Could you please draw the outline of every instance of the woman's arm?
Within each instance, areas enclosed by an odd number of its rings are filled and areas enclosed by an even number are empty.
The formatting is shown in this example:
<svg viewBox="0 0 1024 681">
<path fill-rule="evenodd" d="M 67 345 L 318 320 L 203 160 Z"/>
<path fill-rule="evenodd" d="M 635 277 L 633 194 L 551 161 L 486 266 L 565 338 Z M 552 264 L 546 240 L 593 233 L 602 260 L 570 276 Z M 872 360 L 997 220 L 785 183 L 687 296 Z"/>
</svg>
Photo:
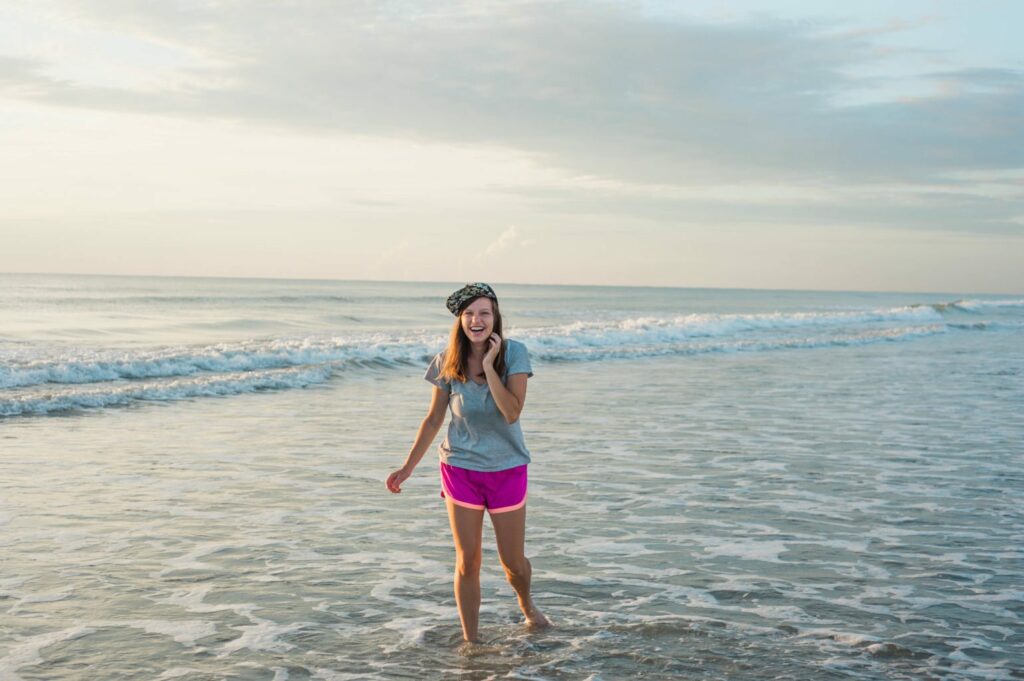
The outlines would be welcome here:
<svg viewBox="0 0 1024 681">
<path fill-rule="evenodd" d="M 524 373 L 510 374 L 507 380 L 507 386 L 503 384 L 493 365 L 484 364 L 484 370 L 491 393 L 499 410 L 504 416 L 507 423 L 512 424 L 517 421 L 522 411 L 526 396 L 528 375 Z"/>
<path fill-rule="evenodd" d="M 399 469 L 391 473 L 386 482 L 387 488 L 394 493 L 399 493 L 401 483 L 411 476 L 414 469 L 425 454 L 444 422 L 445 412 L 449 403 L 449 393 L 445 390 L 434 386 L 431 404 L 427 414 L 421 423 L 414 442 L 404 465 Z"/>
<path fill-rule="evenodd" d="M 518 420 L 525 401 L 528 373 L 518 372 L 509 375 L 507 388 L 503 383 L 494 366 L 499 349 L 504 343 L 503 339 L 496 333 L 492 333 L 488 340 L 489 347 L 482 360 L 482 365 L 491 394 L 499 410 L 504 416 L 507 423 L 512 424 Z"/>
</svg>

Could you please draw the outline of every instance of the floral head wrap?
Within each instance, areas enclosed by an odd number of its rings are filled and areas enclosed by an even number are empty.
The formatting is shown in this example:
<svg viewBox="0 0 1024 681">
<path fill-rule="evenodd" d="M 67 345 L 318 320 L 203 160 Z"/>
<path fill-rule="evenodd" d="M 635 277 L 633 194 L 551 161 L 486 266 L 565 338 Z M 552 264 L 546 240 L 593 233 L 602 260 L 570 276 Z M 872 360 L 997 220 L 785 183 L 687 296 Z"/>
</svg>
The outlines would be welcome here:
<svg viewBox="0 0 1024 681">
<path fill-rule="evenodd" d="M 448 309 L 453 315 L 458 316 L 462 307 L 467 302 L 479 296 L 485 296 L 493 299 L 497 301 L 496 295 L 491 287 L 485 283 L 480 282 L 468 284 L 451 294 L 447 300 L 446 305 Z"/>
</svg>

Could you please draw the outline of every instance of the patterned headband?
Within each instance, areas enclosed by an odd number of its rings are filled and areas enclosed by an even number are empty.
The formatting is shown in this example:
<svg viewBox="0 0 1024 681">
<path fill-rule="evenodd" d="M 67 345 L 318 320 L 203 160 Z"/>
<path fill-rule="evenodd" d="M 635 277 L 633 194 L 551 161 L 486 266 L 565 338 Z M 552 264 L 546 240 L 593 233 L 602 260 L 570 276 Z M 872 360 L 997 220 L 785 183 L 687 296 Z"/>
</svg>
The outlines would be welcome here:
<svg viewBox="0 0 1024 681">
<path fill-rule="evenodd" d="M 488 284 L 479 282 L 468 284 L 451 294 L 447 300 L 446 305 L 448 309 L 453 315 L 458 316 L 461 308 L 466 302 L 480 296 L 485 296 L 493 299 L 497 302 L 497 297 L 493 290 Z"/>
</svg>

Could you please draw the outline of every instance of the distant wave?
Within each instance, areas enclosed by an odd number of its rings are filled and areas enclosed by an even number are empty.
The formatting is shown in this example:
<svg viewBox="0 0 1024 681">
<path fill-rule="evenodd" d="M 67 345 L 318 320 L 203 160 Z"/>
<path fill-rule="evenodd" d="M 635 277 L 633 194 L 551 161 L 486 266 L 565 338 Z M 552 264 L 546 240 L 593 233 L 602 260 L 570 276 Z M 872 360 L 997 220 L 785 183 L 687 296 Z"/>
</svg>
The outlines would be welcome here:
<svg viewBox="0 0 1024 681">
<path fill-rule="evenodd" d="M 970 323 L 954 322 L 948 322 L 947 326 L 954 329 L 967 330 L 987 331 L 1002 330 L 1014 330 L 1018 331 L 1024 329 L 1024 321 L 979 321 Z"/>
<path fill-rule="evenodd" d="M 324 364 L 349 364 L 355 366 L 368 363 L 383 365 L 421 361 L 428 356 L 429 348 L 440 344 L 440 336 L 425 342 L 419 339 L 394 339 L 367 337 L 358 340 L 327 338 L 309 338 L 256 341 L 191 348 L 174 348 L 151 351 L 116 352 L 112 351 L 95 351 L 51 358 L 11 358 L 0 366 L 0 388 L 14 388 L 48 383 L 65 384 L 82 384 L 108 381 L 191 376 L 207 373 L 241 372 Z"/>
<path fill-rule="evenodd" d="M 59 297 L 46 297 L 24 298 L 24 302 L 68 306 L 78 306 L 84 304 L 110 304 L 121 306 L 128 304 L 212 304 L 223 305 L 261 303 L 314 303 L 353 302 L 353 297 L 322 294 L 255 296 L 241 295 L 236 296 L 228 295 L 211 296 L 207 295 L 186 296 L 178 295 L 133 295 L 127 294 L 118 296 L 85 296 L 63 295 Z"/>
<path fill-rule="evenodd" d="M 548 327 L 523 331 L 519 335 L 546 349 L 571 348 L 586 346 L 611 346 L 641 343 L 647 344 L 670 343 L 709 337 L 724 337 L 751 332 L 823 327 L 845 327 L 869 324 L 904 322 L 937 322 L 942 320 L 941 314 L 930 307 L 912 307 L 908 306 L 874 311 L 737 314 L 695 314 L 667 317 L 641 317 L 615 321 L 579 322 L 558 327 Z"/>
<path fill-rule="evenodd" d="M 326 364 L 338 371 L 370 365 L 382 367 L 419 364 L 443 346 L 444 335 L 423 333 L 403 338 L 380 335 L 342 337 L 257 340 L 236 343 L 139 351 L 94 350 L 53 356 L 36 356 L 23 347 L 5 357 L 0 366 L 0 388 L 17 388 L 48 383 L 81 384 L 114 381 L 182 377 L 231 372 L 247 372 Z M 583 322 L 518 331 L 514 336 L 526 342 L 534 355 L 548 360 L 649 355 L 692 351 L 680 345 L 702 339 L 739 339 L 760 333 L 869 328 L 905 322 L 923 324 L 941 322 L 943 316 L 927 305 L 866 311 L 778 312 L 755 314 L 689 314 L 665 317 L 645 316 L 606 322 Z M 768 337 L 766 348 L 779 341 Z"/>
<path fill-rule="evenodd" d="M 105 384 L 101 387 L 89 388 L 63 388 L 50 392 L 21 395 L 10 399 L 0 400 L 0 417 L 38 415 L 75 410 L 127 405 L 139 401 L 172 401 L 198 397 L 231 395 L 268 390 L 277 390 L 306 387 L 327 381 L 332 373 L 329 367 L 320 366 L 288 370 L 254 372 L 242 375 L 220 376 L 207 376 L 160 382 L 147 382 L 128 384 Z"/>
<path fill-rule="evenodd" d="M 277 339 L 189 348 L 173 348 L 149 351 L 96 351 L 52 357 L 10 356 L 0 366 L 0 388 L 14 388 L 43 384 L 82 384 L 108 381 L 191 376 L 209 373 L 238 372 L 274 369 L 306 365 L 331 364 L 338 370 L 370 363 L 382 366 L 421 362 L 443 346 L 444 335 L 424 334 L 403 338 L 378 335 L 322 338 Z M 602 357 L 652 355 L 687 351 L 676 347 L 679 343 L 706 338 L 725 338 L 776 330 L 852 327 L 895 322 L 930 322 L 942 319 L 931 307 L 903 307 L 869 312 L 833 312 L 734 314 L 730 315 L 698 314 L 669 317 L 640 317 L 608 322 L 583 322 L 525 330 L 517 334 L 538 357 L 549 359 L 575 359 L 581 356 Z M 602 349 L 606 352 L 584 352 L 589 349 Z"/>
<path fill-rule="evenodd" d="M 241 294 L 195 295 L 126 293 L 122 295 L 77 295 L 61 292 L 60 296 L 32 296 L 19 298 L 23 303 L 50 305 L 62 307 L 88 305 L 114 305 L 120 307 L 133 304 L 174 305 L 210 305 L 227 306 L 269 304 L 358 303 L 378 305 L 384 303 L 406 303 L 429 302 L 437 303 L 439 295 L 417 295 L 401 296 L 368 294 L 364 295 L 304 294 L 250 295 Z"/>
<path fill-rule="evenodd" d="M 173 400 L 265 390 L 288 389 L 326 382 L 334 376 L 373 367 L 423 366 L 445 344 L 447 334 L 416 331 L 406 336 L 381 334 L 264 339 L 214 345 L 133 350 L 54 350 L 23 343 L 2 344 L 0 351 L 0 417 L 122 405 L 145 400 Z M 973 332 L 1004 328 L 1020 329 L 1020 324 L 961 323 L 930 304 L 865 311 L 833 311 L 744 314 L 697 314 L 666 316 L 642 316 L 608 321 L 585 321 L 512 331 L 508 336 L 526 343 L 533 358 L 542 361 L 598 361 L 607 359 L 714 353 L 759 352 L 853 346 L 908 341 L 945 332 Z"/>
<path fill-rule="evenodd" d="M 791 349 L 808 349 L 865 345 L 883 342 L 905 341 L 947 332 L 944 325 L 929 325 L 925 326 L 866 330 L 861 332 L 764 340 L 754 338 L 733 340 L 718 339 L 709 341 L 684 343 L 673 343 L 644 346 L 582 346 L 573 348 L 567 347 L 552 350 L 529 343 L 531 356 L 550 361 L 590 361 L 617 358 L 635 358 L 666 355 L 773 351 Z"/>
<path fill-rule="evenodd" d="M 986 310 L 1016 308 L 1024 307 L 1024 299 L 1004 299 L 1000 300 L 958 300 L 948 304 L 950 306 L 964 311 L 974 312 Z"/>
<path fill-rule="evenodd" d="M 34 385 L 27 391 L 10 399 L 0 399 L 0 417 L 40 415 L 74 410 L 121 406 L 144 401 L 170 401 L 212 396 L 225 396 L 259 391 L 301 388 L 329 381 L 337 367 L 328 363 L 311 366 L 176 378 L 113 383 L 106 382 L 83 385 L 64 385 L 48 391 L 45 385 Z M 876 343 L 902 341 L 946 331 L 941 325 L 869 330 L 832 336 L 792 338 L 769 341 L 756 339 L 702 342 L 687 346 L 582 348 L 575 352 L 550 353 L 543 350 L 532 353 L 540 359 L 555 360 L 590 360 L 680 354 L 751 352 L 865 345 Z M 416 353 L 417 360 L 425 363 L 426 355 Z"/>
</svg>

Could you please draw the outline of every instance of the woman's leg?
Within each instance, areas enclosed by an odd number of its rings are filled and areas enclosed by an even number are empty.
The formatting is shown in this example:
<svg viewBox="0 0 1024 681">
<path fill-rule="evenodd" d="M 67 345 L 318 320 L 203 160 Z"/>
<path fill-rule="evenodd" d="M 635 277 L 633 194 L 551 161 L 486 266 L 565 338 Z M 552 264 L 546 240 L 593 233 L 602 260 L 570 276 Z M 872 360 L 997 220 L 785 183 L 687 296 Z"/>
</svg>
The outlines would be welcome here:
<svg viewBox="0 0 1024 681">
<path fill-rule="evenodd" d="M 468 641 L 477 641 L 480 600 L 480 569 L 482 557 L 481 546 L 484 509 L 469 508 L 453 503 L 450 498 L 445 498 L 456 550 L 454 590 L 462 626 L 464 639 Z"/>
<path fill-rule="evenodd" d="M 527 624 L 533 628 L 542 628 L 550 625 L 546 617 L 537 609 L 532 600 L 530 588 L 532 575 L 532 567 L 524 552 L 526 505 L 512 511 L 491 514 L 499 556 L 509 582 L 517 594 L 519 605 L 525 616 Z"/>
</svg>

